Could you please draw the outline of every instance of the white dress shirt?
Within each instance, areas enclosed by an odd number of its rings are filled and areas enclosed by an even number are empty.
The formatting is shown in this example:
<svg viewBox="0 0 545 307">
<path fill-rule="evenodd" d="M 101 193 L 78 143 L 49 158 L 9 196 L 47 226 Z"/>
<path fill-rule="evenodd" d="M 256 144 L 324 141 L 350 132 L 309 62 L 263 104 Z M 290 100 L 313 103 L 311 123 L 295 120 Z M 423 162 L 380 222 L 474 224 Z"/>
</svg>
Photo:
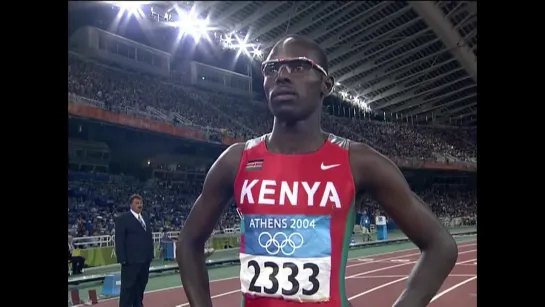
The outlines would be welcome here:
<svg viewBox="0 0 545 307">
<path fill-rule="evenodd" d="M 140 220 L 143 225 L 144 223 L 144 226 L 147 226 L 142 217 L 141 214 L 139 214 L 135 212 L 131 209 L 130 211 L 133 215 L 140 223 Z"/>
</svg>

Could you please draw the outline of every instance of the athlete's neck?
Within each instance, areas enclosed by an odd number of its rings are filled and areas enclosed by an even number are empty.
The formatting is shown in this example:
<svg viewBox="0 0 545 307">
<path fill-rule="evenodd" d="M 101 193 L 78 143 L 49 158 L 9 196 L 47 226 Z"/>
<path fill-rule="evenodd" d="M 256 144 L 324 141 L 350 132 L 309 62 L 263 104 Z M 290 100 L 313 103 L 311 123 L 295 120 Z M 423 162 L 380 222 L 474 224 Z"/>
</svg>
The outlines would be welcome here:
<svg viewBox="0 0 545 307">
<path fill-rule="evenodd" d="M 325 138 L 320 126 L 320 118 L 316 119 L 311 117 L 309 119 L 292 124 L 290 123 L 283 122 L 275 118 L 271 135 L 270 135 L 267 147 L 269 151 L 284 154 L 289 154 L 310 153 L 316 151 L 323 145 Z"/>
</svg>

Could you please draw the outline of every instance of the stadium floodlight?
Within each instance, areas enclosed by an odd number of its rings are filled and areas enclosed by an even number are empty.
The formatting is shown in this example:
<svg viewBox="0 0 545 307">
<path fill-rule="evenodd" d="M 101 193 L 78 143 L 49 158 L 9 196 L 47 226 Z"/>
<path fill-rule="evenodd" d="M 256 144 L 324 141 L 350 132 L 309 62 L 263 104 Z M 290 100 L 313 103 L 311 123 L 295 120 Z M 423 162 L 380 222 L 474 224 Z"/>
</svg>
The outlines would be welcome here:
<svg viewBox="0 0 545 307">
<path fill-rule="evenodd" d="M 192 36 L 197 42 L 202 36 L 208 37 L 208 30 L 207 28 L 208 24 L 208 20 L 198 19 L 188 14 L 184 16 L 181 16 L 177 26 L 179 30 L 180 35 L 186 34 Z"/>
<path fill-rule="evenodd" d="M 263 55 L 262 50 L 259 49 L 259 46 L 252 46 L 252 50 L 251 53 L 254 58 L 261 59 Z"/>
<path fill-rule="evenodd" d="M 141 8 L 142 6 L 148 2 L 138 1 L 105 1 L 119 8 L 121 13 L 127 12 L 129 16 L 135 15 L 136 14 L 143 15 L 143 12 Z"/>
<path fill-rule="evenodd" d="M 367 110 L 371 110 L 370 109 L 368 105 L 364 100 L 360 98 L 357 98 L 354 100 L 357 105 L 363 109 L 367 111 Z"/>
<path fill-rule="evenodd" d="M 198 42 L 202 36 L 209 40 L 208 32 L 213 29 L 209 27 L 209 19 L 201 19 L 196 16 L 191 12 L 187 12 L 183 10 L 176 6 L 174 8 L 177 14 L 177 21 L 172 21 L 166 22 L 166 24 L 177 28 L 179 32 L 178 35 L 180 39 L 183 35 L 188 35 L 194 38 Z"/>
<path fill-rule="evenodd" d="M 255 46 L 256 45 L 247 42 L 248 38 L 248 35 L 244 36 L 244 38 L 240 38 L 238 35 L 234 34 L 236 42 L 235 44 L 232 44 L 232 48 L 237 49 L 238 49 L 237 56 L 237 57 L 242 53 L 246 55 L 251 58 L 252 56 L 250 53 L 249 48 L 251 48 Z"/>
<path fill-rule="evenodd" d="M 228 33 L 223 35 L 219 38 L 223 48 L 228 49 L 237 50 L 237 54 L 236 57 L 240 56 L 240 54 L 244 54 L 251 59 L 255 58 L 259 59 L 263 56 L 263 52 L 260 48 L 259 44 L 253 43 L 247 43 L 248 35 L 241 38 L 237 33 Z"/>
<path fill-rule="evenodd" d="M 370 111 L 371 109 L 368 104 L 367 101 L 369 100 L 364 96 L 358 96 L 353 100 L 355 104 L 359 106 L 361 108 L 366 111 Z"/>
<path fill-rule="evenodd" d="M 228 49 L 233 49 L 233 44 L 234 40 L 231 34 L 225 34 L 220 37 L 221 45 L 222 43 L 223 48 Z"/>
</svg>

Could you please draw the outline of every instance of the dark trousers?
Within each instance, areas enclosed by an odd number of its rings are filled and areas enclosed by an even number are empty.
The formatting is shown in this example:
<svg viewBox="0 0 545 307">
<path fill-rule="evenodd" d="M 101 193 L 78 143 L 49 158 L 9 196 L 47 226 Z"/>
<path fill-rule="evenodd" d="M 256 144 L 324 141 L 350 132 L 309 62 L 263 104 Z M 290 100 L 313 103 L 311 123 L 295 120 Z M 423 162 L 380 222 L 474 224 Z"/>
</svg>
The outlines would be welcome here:
<svg viewBox="0 0 545 307">
<path fill-rule="evenodd" d="M 75 274 L 79 274 L 81 273 L 84 266 L 85 258 L 81 256 L 73 256 L 69 259 L 72 264 L 72 273 Z"/>
<path fill-rule="evenodd" d="M 121 270 L 121 279 L 120 292 L 119 307 L 142 307 L 145 288 L 148 282 L 150 262 L 144 263 L 135 263 L 122 265 Z"/>
</svg>

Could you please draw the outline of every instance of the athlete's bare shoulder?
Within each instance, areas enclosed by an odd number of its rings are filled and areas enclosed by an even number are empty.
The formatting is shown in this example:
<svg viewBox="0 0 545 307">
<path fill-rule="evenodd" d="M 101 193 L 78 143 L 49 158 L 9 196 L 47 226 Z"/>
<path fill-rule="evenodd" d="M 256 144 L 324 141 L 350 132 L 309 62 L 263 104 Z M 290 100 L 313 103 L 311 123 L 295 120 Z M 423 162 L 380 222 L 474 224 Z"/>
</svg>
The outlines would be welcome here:
<svg viewBox="0 0 545 307">
<path fill-rule="evenodd" d="M 237 152 L 237 151 L 241 154 L 244 149 L 246 142 L 238 142 L 229 146 L 224 152 Z"/>
<path fill-rule="evenodd" d="M 218 158 L 217 161 L 223 161 L 220 163 L 231 165 L 234 161 L 235 165 L 238 165 L 240 159 L 243 151 L 247 143 L 243 142 L 237 142 L 228 147 Z"/>
<path fill-rule="evenodd" d="M 367 165 L 371 162 L 376 162 L 379 160 L 390 161 L 389 159 L 370 146 L 366 144 L 358 142 L 351 141 L 349 146 L 350 160 L 352 165 L 363 166 Z"/>
<path fill-rule="evenodd" d="M 253 148 L 265 140 L 266 135 L 265 135 L 243 142 L 235 143 L 229 147 L 219 156 L 210 169 L 205 179 L 203 187 L 203 193 L 206 191 L 211 191 L 218 194 L 218 190 L 228 194 L 232 193 L 232 185 L 236 177 L 240 161 L 244 150 Z"/>
<path fill-rule="evenodd" d="M 392 161 L 382 154 L 377 151 L 367 144 L 351 141 L 349 149 L 349 155 L 352 172 L 357 190 L 367 189 L 381 181 L 381 179 L 389 177 L 397 177 L 402 176 L 398 168 Z"/>
</svg>

